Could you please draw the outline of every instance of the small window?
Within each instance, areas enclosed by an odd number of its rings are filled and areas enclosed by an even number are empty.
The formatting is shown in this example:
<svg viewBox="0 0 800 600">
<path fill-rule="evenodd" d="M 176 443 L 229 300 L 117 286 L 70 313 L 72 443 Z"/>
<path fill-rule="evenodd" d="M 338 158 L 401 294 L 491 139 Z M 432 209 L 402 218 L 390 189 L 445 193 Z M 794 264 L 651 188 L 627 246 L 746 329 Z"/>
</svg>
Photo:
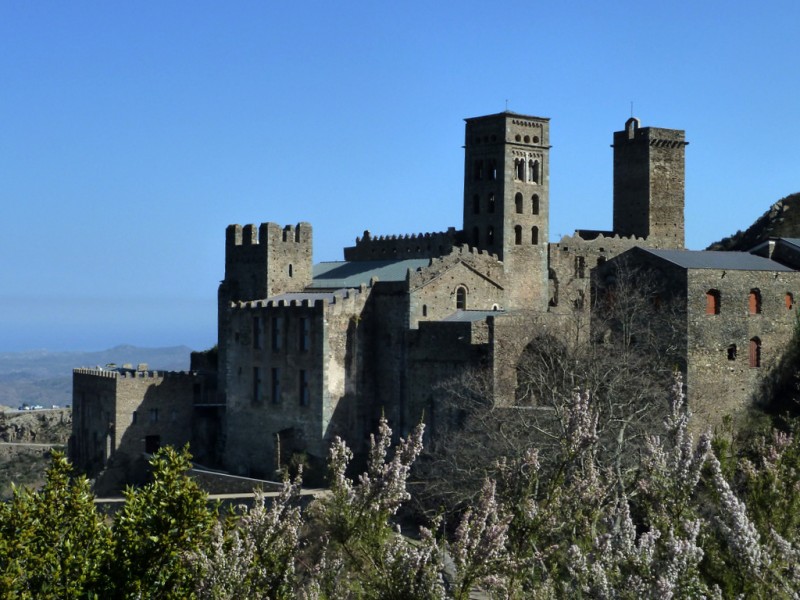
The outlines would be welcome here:
<svg viewBox="0 0 800 600">
<path fill-rule="evenodd" d="M 280 369 L 274 366 L 271 370 L 270 390 L 271 400 L 273 404 L 279 404 L 280 402 L 281 391 L 280 384 Z"/>
<path fill-rule="evenodd" d="M 483 160 L 475 160 L 474 165 L 474 180 L 478 181 L 483 179 Z"/>
<path fill-rule="evenodd" d="M 487 229 L 487 244 L 491 246 L 492 245 L 494 244 L 494 230 L 493 226 L 489 225 Z"/>
<path fill-rule="evenodd" d="M 737 348 L 736 344 L 732 344 L 728 346 L 727 351 L 727 359 L 730 361 L 735 361 L 737 357 Z"/>
<path fill-rule="evenodd" d="M 515 179 L 519 181 L 525 181 L 525 161 L 520 159 L 515 159 Z"/>
<path fill-rule="evenodd" d="M 530 160 L 529 163 L 529 181 L 533 183 L 539 183 L 539 161 Z"/>
<path fill-rule="evenodd" d="M 427 317 L 428 313 L 427 305 L 424 304 L 422 307 L 422 315 L 423 317 Z"/>
<path fill-rule="evenodd" d="M 309 319 L 305 317 L 300 317 L 298 325 L 298 347 L 301 352 L 305 352 L 309 350 L 310 344 L 310 328 Z"/>
<path fill-rule="evenodd" d="M 716 315 L 720 314 L 720 294 L 719 290 L 713 289 L 709 289 L 706 294 L 706 314 L 711 315 Z"/>
<path fill-rule="evenodd" d="M 515 209 L 517 214 L 522 214 L 523 212 L 523 197 L 521 193 L 517 193 L 515 196 Z"/>
<path fill-rule="evenodd" d="M 132 414 L 132 424 L 136 424 L 138 416 L 137 411 L 133 411 Z"/>
<path fill-rule="evenodd" d="M 261 322 L 260 318 L 256 316 L 252 319 L 253 335 L 252 337 L 253 341 L 253 349 L 261 349 Z"/>
<path fill-rule="evenodd" d="M 158 412 L 159 412 L 157 408 L 151 408 L 153 409 L 149 409 L 149 421 L 154 424 L 158 422 Z"/>
<path fill-rule="evenodd" d="M 252 394 L 252 402 L 256 403 L 260 402 L 261 394 L 261 375 L 259 367 L 253 367 Z"/>
<path fill-rule="evenodd" d="M 788 310 L 792 310 L 794 302 L 793 295 L 792 293 L 786 293 L 785 296 L 785 305 L 787 309 Z"/>
<path fill-rule="evenodd" d="M 538 215 L 540 211 L 539 201 L 539 197 L 538 194 L 534 194 L 531 199 L 532 201 L 532 214 L 534 215 Z"/>
<path fill-rule="evenodd" d="M 299 386 L 299 402 L 300 406 L 309 406 L 309 385 L 307 371 L 305 370 L 300 370 L 298 382 Z"/>
<path fill-rule="evenodd" d="M 534 245 L 538 245 L 539 243 L 539 230 L 537 226 L 533 226 L 531 230 L 531 244 Z"/>
<path fill-rule="evenodd" d="M 753 368 L 757 368 L 761 366 L 761 340 L 757 337 L 755 337 L 750 340 L 749 349 L 749 366 Z"/>
<path fill-rule="evenodd" d="M 290 264 L 288 266 L 288 275 L 291 279 L 293 276 L 293 266 L 294 265 Z"/>
<path fill-rule="evenodd" d="M 282 321 L 281 317 L 273 317 L 271 322 L 272 324 L 271 338 L 271 342 L 272 350 L 277 352 L 281 350 L 282 343 Z"/>
<path fill-rule="evenodd" d="M 515 245 L 521 245 L 522 243 L 522 226 L 518 225 L 514 227 L 515 233 Z"/>
<path fill-rule="evenodd" d="M 456 310 L 466 310 L 467 306 L 467 293 L 466 288 L 462 287 L 458 287 L 456 291 Z"/>
<path fill-rule="evenodd" d="M 488 197 L 488 205 L 487 209 L 488 213 L 494 213 L 495 211 L 495 197 L 494 193 L 490 193 Z"/>
<path fill-rule="evenodd" d="M 756 289 L 751 289 L 748 302 L 749 308 L 749 312 L 751 315 L 756 314 L 760 314 L 762 309 L 761 304 L 761 295 L 760 290 Z"/>
<path fill-rule="evenodd" d="M 494 158 L 489 161 L 489 165 L 488 178 L 491 180 L 497 180 L 497 162 Z"/>
</svg>

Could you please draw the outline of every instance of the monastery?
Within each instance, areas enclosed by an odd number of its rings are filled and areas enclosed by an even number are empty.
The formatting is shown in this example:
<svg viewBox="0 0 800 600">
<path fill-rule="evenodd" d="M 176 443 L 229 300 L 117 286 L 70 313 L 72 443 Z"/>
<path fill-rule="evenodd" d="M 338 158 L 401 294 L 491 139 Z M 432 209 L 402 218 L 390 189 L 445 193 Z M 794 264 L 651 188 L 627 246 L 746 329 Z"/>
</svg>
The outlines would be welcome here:
<svg viewBox="0 0 800 600">
<path fill-rule="evenodd" d="M 102 472 L 110 488 L 136 478 L 144 454 L 166 444 L 189 444 L 197 462 L 239 475 L 269 479 L 297 453 L 323 462 L 332 436 L 341 436 L 356 450 L 362 449 L 381 414 L 403 435 L 424 416 L 431 436 L 436 433 L 438 387 L 478 367 L 490 374 L 491 401 L 507 407 L 517 402 L 516 365 L 543 320 L 591 310 L 593 285 L 623 261 L 651 272 L 678 306 L 676 324 L 680 332 L 680 362 L 691 407 L 708 424 L 747 405 L 765 375 L 780 359 L 795 330 L 795 297 L 800 290 L 800 239 L 776 239 L 747 252 L 684 251 L 685 131 L 642 126 L 632 117 L 613 137 L 613 230 L 582 230 L 549 244 L 549 119 L 508 112 L 466 119 L 462 226 L 435 233 L 375 237 L 366 230 L 337 262 L 312 263 L 312 225 L 229 225 L 225 234 L 225 276 L 218 290 L 218 353 L 194 353 L 190 372 L 175 373 L 139 368 L 75 369 L 71 455 L 76 466 L 93 477 Z"/>
</svg>

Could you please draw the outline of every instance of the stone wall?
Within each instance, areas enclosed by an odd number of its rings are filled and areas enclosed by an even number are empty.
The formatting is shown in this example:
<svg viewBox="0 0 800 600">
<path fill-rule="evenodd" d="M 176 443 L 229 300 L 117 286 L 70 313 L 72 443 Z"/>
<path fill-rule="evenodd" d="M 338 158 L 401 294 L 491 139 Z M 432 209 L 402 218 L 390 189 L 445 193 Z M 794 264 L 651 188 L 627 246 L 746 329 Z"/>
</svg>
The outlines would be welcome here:
<svg viewBox="0 0 800 600">
<path fill-rule="evenodd" d="M 344 260 L 349 261 L 384 260 L 399 260 L 411 258 L 430 258 L 442 256 L 448 254 L 459 241 L 461 233 L 452 227 L 443 232 L 398 235 L 372 236 L 369 231 L 364 231 L 363 237 L 357 237 L 355 246 L 344 248 Z"/>
</svg>

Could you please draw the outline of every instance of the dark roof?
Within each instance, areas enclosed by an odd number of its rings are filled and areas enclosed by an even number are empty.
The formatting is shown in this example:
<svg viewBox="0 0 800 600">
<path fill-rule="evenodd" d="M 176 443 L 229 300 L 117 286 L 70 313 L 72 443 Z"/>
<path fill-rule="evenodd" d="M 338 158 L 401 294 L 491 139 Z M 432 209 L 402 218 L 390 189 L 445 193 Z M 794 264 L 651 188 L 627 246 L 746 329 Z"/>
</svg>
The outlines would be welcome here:
<svg viewBox="0 0 800 600">
<path fill-rule="evenodd" d="M 309 288 L 326 289 L 353 288 L 358 287 L 363 283 L 367 285 L 374 276 L 380 281 L 387 282 L 405 281 L 408 269 L 413 271 L 430 265 L 430 259 L 423 259 L 390 260 L 374 261 L 348 261 L 326 262 L 320 263 L 313 266 L 313 280 Z"/>
<path fill-rule="evenodd" d="M 760 271 L 770 271 L 793 272 L 793 269 L 770 259 L 745 252 L 721 251 L 698 251 L 640 248 L 638 249 L 686 269 L 710 269 Z"/>
<path fill-rule="evenodd" d="M 781 241 L 797 247 L 800 248 L 800 238 L 788 238 L 784 237 L 782 238 L 778 238 L 779 243 Z"/>
</svg>

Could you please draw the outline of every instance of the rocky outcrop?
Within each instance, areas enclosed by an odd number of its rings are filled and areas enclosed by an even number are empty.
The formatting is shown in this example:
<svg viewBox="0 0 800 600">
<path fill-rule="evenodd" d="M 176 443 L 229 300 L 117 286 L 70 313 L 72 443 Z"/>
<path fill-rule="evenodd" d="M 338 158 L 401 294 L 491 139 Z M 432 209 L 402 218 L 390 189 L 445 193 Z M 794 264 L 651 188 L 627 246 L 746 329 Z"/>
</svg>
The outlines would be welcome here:
<svg viewBox="0 0 800 600">
<path fill-rule="evenodd" d="M 56 444 L 67 444 L 72 429 L 72 409 L 53 409 L 51 410 L 21 411 L 12 411 L 0 413 L 0 442 Z"/>
<path fill-rule="evenodd" d="M 765 240 L 776 237 L 795 238 L 800 237 L 800 193 L 795 193 L 784 198 L 775 203 L 745 231 L 739 231 L 732 235 L 710 245 L 706 250 L 747 251 Z"/>
</svg>

